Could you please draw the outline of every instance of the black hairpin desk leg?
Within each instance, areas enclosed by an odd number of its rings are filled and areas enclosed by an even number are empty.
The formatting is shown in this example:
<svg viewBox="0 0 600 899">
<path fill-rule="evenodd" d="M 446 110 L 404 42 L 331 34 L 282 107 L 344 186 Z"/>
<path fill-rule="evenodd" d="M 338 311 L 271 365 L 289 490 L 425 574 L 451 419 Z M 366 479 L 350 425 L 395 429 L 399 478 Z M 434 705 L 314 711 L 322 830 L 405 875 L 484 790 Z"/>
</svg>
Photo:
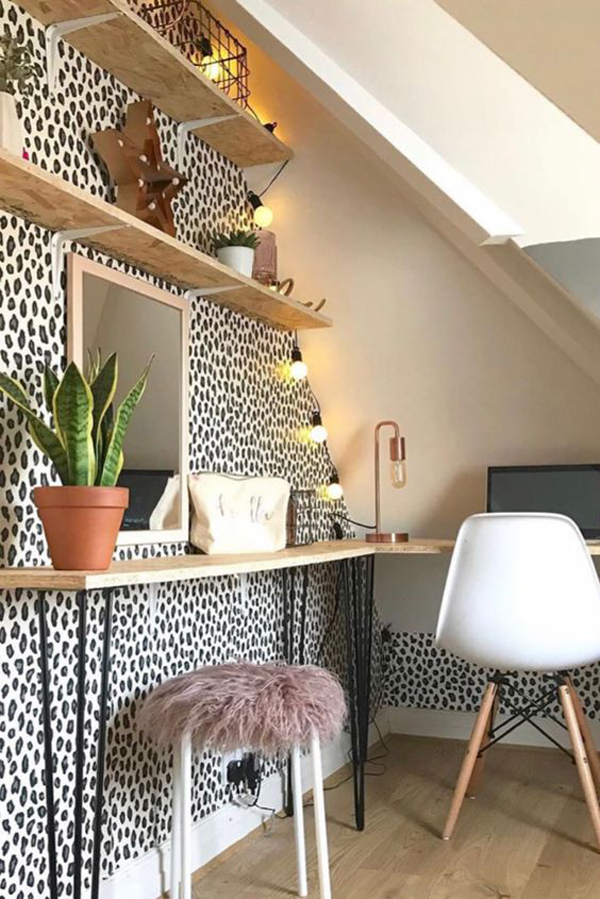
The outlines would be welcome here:
<svg viewBox="0 0 600 899">
<path fill-rule="evenodd" d="M 52 733 L 52 729 L 48 661 L 48 642 L 46 608 L 46 602 L 43 592 L 39 592 L 38 599 L 39 644 L 41 673 L 42 705 L 42 716 L 44 747 L 44 770 L 45 782 L 47 847 L 49 871 L 48 875 L 50 899 L 58 899 L 57 865 L 56 858 L 56 838 L 54 796 Z"/>
<path fill-rule="evenodd" d="M 87 633 L 87 593 L 83 590 L 77 594 L 78 620 L 76 735 L 73 840 L 73 899 L 82 899 L 83 807 L 85 756 L 86 655 Z M 46 613 L 46 601 L 40 591 L 38 605 L 44 746 L 46 809 L 50 899 L 58 899 L 56 836 L 54 794 L 54 765 L 52 745 L 52 716 L 50 698 L 48 654 L 48 635 Z M 99 899 L 103 803 L 104 770 L 110 666 L 110 650 L 112 623 L 112 591 L 108 590 L 104 592 L 105 600 L 101 668 L 102 674 L 101 683 L 96 768 L 97 772 L 93 832 L 92 877 L 91 899 Z"/>
<path fill-rule="evenodd" d="M 371 669 L 373 616 L 374 609 L 373 596 L 374 556 L 342 560 L 342 593 L 347 645 L 347 671 L 351 744 L 354 779 L 354 794 L 356 827 L 360 832 L 365 827 L 365 776 L 364 767 L 367 759 L 370 716 Z"/>
<path fill-rule="evenodd" d="M 284 654 L 288 664 L 305 664 L 306 622 L 309 573 L 308 566 L 304 566 L 302 572 L 301 596 L 299 610 L 296 609 L 296 568 L 282 569 L 283 613 L 283 628 Z M 292 770 L 291 757 L 288 757 L 287 766 L 287 781 L 285 811 L 287 816 L 293 816 L 294 811 L 292 785 Z M 296 646 L 296 612 L 298 610 L 299 632 L 299 642 Z"/>
</svg>

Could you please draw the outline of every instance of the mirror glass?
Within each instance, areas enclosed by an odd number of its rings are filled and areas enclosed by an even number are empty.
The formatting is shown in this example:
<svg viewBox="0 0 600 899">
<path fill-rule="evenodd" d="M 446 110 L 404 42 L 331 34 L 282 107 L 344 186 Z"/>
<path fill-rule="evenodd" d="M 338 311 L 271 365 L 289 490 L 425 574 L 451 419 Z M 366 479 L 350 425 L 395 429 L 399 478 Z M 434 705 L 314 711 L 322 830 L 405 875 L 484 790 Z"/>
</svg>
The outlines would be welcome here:
<svg viewBox="0 0 600 899">
<path fill-rule="evenodd" d="M 72 357 L 86 368 L 90 357 L 95 358 L 99 351 L 103 360 L 113 352 L 118 352 L 119 376 L 114 405 L 115 409 L 139 377 L 150 358 L 154 357 L 145 393 L 133 414 L 124 443 L 124 465 L 118 484 L 130 489 L 130 503 L 121 528 L 126 538 L 120 542 L 137 542 L 145 535 L 154 542 L 159 531 L 167 539 L 186 539 L 188 533 L 182 534 L 187 515 L 180 489 L 181 482 L 186 483 L 187 383 L 186 349 L 187 345 L 187 318 L 184 301 L 133 278 L 75 256 L 70 266 L 73 328 Z"/>
</svg>

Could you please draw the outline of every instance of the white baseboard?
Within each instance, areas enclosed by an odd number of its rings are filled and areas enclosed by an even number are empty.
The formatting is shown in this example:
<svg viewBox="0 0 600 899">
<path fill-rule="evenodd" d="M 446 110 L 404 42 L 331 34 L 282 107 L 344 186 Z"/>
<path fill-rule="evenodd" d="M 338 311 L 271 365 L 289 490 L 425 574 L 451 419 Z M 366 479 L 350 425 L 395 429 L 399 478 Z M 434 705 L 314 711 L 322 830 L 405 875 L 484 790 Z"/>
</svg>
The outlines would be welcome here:
<svg viewBox="0 0 600 899">
<path fill-rule="evenodd" d="M 475 713 L 456 712 L 424 709 L 387 707 L 385 711 L 390 733 L 464 740 L 469 738 L 475 719 Z M 503 742 L 508 744 L 530 746 L 548 746 L 552 745 L 534 728 L 530 724 L 525 724 L 508 735 Z M 568 734 L 552 721 L 537 718 L 533 720 L 564 745 L 568 745 Z M 597 746 L 600 746 L 600 722 L 589 720 L 590 728 Z M 498 715 L 499 724 L 506 719 L 507 715 Z"/>
<path fill-rule="evenodd" d="M 256 810 L 244 809 L 233 804 L 228 804 L 194 826 L 192 837 L 192 868 L 196 871 L 261 825 L 267 815 Z M 101 883 L 100 899 L 157 899 L 168 887 L 170 863 L 170 840 L 126 865 L 110 878 Z M 340 738 L 322 749 L 323 775 L 328 778 L 347 763 L 350 740 L 348 734 L 343 734 Z M 274 774 L 264 781 L 261 790 L 261 805 L 281 811 L 284 801 L 282 780 L 280 774 Z M 303 785 L 309 789 L 312 784 L 309 755 L 302 758 Z M 378 724 L 383 734 L 389 733 L 387 713 L 378 717 Z M 378 742 L 378 735 L 374 727 L 370 735 L 370 745 Z"/>
</svg>

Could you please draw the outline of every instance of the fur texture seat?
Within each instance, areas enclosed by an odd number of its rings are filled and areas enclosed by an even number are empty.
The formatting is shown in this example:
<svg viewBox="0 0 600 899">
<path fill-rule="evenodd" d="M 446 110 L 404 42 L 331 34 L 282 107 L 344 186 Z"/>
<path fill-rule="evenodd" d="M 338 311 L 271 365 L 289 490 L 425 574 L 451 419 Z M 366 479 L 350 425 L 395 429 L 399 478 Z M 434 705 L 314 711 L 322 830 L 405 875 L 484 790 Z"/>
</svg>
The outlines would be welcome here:
<svg viewBox="0 0 600 899">
<path fill-rule="evenodd" d="M 166 681 L 151 693 L 143 705 L 138 720 L 140 728 L 161 745 L 175 745 L 189 732 L 196 747 L 223 752 L 234 751 L 241 748 L 269 755 L 291 751 L 294 746 L 308 747 L 314 734 L 322 743 L 331 740 L 341 731 L 346 713 L 344 694 L 339 682 L 330 672 L 318 667 L 269 664 L 234 663 L 205 667 Z"/>
</svg>

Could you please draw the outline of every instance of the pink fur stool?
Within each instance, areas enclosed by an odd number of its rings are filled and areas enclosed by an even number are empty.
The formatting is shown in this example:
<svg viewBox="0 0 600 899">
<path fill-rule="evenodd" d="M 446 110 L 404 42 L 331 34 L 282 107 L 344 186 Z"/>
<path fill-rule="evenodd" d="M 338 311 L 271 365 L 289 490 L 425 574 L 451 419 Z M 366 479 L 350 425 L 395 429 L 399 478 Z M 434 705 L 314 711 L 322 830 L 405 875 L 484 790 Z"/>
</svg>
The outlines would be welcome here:
<svg viewBox="0 0 600 899">
<path fill-rule="evenodd" d="M 171 846 L 171 899 L 191 899 L 191 782 L 192 746 L 217 752 L 229 752 L 241 749 L 266 755 L 291 754 L 296 852 L 298 868 L 298 896 L 307 897 L 307 884 L 301 770 L 301 749 L 311 749 L 318 865 L 321 899 L 331 899 L 331 895 L 320 746 L 322 741 L 329 741 L 341 732 L 346 714 L 344 693 L 337 679 L 327 671 L 318 667 L 269 664 L 233 663 L 205 667 L 166 681 L 149 695 L 138 715 L 138 726 L 159 744 L 174 746 L 173 818 Z"/>
</svg>

